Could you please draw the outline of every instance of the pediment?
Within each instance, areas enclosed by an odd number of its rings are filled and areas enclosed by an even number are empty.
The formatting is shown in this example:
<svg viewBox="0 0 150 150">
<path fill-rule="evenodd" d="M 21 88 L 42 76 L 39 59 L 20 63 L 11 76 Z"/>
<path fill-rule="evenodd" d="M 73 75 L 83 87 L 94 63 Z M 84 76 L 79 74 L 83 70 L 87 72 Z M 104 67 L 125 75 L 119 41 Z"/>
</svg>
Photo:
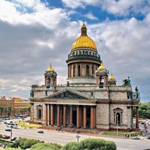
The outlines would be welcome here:
<svg viewBox="0 0 150 150">
<path fill-rule="evenodd" d="M 78 91 L 74 90 L 67 89 L 65 90 L 59 91 L 55 93 L 44 98 L 42 99 L 69 99 L 69 100 L 73 99 L 88 100 L 96 100 L 94 98 L 88 95 Z"/>
<path fill-rule="evenodd" d="M 62 99 L 88 99 L 83 96 L 73 93 L 69 91 L 66 91 L 52 96 L 49 98 L 53 99 L 51 98 Z"/>
</svg>

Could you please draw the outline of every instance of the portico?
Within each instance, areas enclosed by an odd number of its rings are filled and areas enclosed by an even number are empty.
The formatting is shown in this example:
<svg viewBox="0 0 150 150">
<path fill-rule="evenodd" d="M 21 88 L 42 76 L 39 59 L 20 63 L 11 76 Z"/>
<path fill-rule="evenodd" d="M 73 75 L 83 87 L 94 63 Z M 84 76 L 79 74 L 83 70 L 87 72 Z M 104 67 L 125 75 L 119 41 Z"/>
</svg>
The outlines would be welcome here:
<svg viewBox="0 0 150 150">
<path fill-rule="evenodd" d="M 96 104 L 81 105 L 77 104 L 72 105 L 68 104 L 56 104 L 46 103 L 45 106 L 46 111 L 45 112 L 45 124 L 48 126 L 54 126 L 54 125 L 58 127 L 60 126 L 67 127 L 86 128 L 90 128 L 92 129 L 96 127 Z M 54 116 L 57 116 L 55 120 L 54 117 Z"/>
</svg>

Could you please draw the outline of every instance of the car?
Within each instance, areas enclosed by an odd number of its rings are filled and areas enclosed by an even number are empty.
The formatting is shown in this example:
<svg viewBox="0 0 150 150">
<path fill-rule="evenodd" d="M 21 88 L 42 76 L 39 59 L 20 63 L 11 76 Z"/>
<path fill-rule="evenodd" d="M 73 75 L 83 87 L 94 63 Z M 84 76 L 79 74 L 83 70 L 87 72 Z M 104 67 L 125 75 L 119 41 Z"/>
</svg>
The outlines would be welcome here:
<svg viewBox="0 0 150 150">
<path fill-rule="evenodd" d="M 11 132 L 11 129 L 5 129 L 5 131 L 7 131 Z"/>
<path fill-rule="evenodd" d="M 43 133 L 41 134 L 45 133 L 41 130 L 39 130 L 38 133 Z"/>
<path fill-rule="evenodd" d="M 5 139 L 9 139 L 10 137 L 11 136 L 3 135 L 2 138 Z"/>
<path fill-rule="evenodd" d="M 14 141 L 18 138 L 16 137 L 14 137 L 10 140 L 13 141 Z"/>
<path fill-rule="evenodd" d="M 131 138 L 134 140 L 139 140 L 141 139 L 137 136 Z"/>
<path fill-rule="evenodd" d="M 147 139 L 150 139 L 150 136 L 148 136 Z"/>
</svg>

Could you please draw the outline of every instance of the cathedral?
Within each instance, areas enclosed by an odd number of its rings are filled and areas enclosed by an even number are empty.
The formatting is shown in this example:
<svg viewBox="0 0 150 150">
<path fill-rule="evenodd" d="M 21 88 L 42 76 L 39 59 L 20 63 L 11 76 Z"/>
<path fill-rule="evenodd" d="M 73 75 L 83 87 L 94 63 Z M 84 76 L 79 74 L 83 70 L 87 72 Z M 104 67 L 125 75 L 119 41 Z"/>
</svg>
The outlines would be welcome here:
<svg viewBox="0 0 150 150">
<path fill-rule="evenodd" d="M 131 85 L 129 77 L 123 81 L 123 85 L 117 85 L 113 74 L 109 75 L 109 72 L 103 63 L 101 59 L 100 54 L 98 54 L 97 47 L 95 43 L 87 34 L 87 26 L 83 23 L 81 30 L 81 35 L 73 42 L 70 53 L 66 61 L 68 69 L 68 73 L 67 80 L 65 85 L 57 85 L 57 74 L 51 64 L 48 70 L 44 74 L 44 78 L 45 80 L 44 85 L 32 85 L 30 94 L 31 116 L 31 122 L 38 123 L 48 127 L 61 127 L 65 128 L 88 129 L 111 130 L 117 129 L 126 131 L 131 130 L 129 131 L 138 129 L 138 107 L 140 99 L 139 92 L 137 86 L 133 92 Z M 136 112 L 136 117 L 135 122 L 133 122 L 133 108 Z"/>
</svg>

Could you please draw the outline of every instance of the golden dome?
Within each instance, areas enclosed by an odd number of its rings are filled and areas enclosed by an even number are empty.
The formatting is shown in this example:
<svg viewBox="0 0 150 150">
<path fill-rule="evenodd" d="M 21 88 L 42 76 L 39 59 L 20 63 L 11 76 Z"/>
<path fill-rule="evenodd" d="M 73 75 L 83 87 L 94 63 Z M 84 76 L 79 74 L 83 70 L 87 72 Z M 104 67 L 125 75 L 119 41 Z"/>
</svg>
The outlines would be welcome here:
<svg viewBox="0 0 150 150">
<path fill-rule="evenodd" d="M 111 72 L 111 77 L 110 75 L 109 80 L 115 80 L 115 79 L 112 73 Z"/>
<path fill-rule="evenodd" d="M 50 64 L 50 68 L 47 70 L 53 72 L 55 71 L 53 69 L 51 63 Z"/>
<path fill-rule="evenodd" d="M 101 66 L 99 66 L 100 71 L 101 70 L 105 70 L 106 69 L 104 65 L 103 66 L 103 62 L 101 62 Z"/>
<path fill-rule="evenodd" d="M 81 28 L 81 36 L 76 39 L 73 43 L 71 49 L 78 48 L 79 47 L 83 47 L 92 48 L 96 50 L 97 50 L 97 49 L 96 45 L 92 39 L 87 36 L 87 30 L 85 24 L 83 24 Z"/>
</svg>

